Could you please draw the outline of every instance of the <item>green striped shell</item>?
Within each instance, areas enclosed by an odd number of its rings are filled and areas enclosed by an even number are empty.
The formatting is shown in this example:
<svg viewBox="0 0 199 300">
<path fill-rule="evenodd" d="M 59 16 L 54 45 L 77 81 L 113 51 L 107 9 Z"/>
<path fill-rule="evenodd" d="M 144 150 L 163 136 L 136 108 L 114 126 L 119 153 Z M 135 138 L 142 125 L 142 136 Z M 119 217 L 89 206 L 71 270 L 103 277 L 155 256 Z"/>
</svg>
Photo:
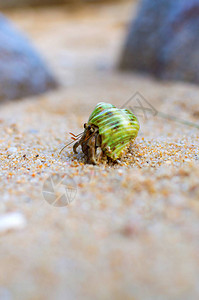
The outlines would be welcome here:
<svg viewBox="0 0 199 300">
<path fill-rule="evenodd" d="M 136 117 L 130 110 L 126 109 L 118 109 L 113 105 L 103 102 L 99 102 L 92 113 L 89 118 L 88 123 L 90 125 L 94 125 L 98 126 L 99 130 L 99 134 L 101 135 L 102 140 L 101 149 L 105 152 L 107 156 L 115 160 L 121 156 L 123 150 L 129 145 L 130 141 L 136 137 L 138 133 L 139 129 L 139 125 L 138 121 Z"/>
</svg>

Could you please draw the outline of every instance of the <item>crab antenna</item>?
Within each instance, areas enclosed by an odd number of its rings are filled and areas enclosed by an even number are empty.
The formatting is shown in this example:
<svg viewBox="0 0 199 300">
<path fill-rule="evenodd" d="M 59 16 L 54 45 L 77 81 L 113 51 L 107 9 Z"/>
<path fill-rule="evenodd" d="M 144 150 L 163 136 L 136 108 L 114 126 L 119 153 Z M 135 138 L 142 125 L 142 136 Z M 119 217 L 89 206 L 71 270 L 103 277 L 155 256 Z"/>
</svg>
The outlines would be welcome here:
<svg viewBox="0 0 199 300">
<path fill-rule="evenodd" d="M 75 137 L 77 136 L 71 132 L 69 132 L 69 134 Z"/>
<path fill-rule="evenodd" d="M 73 140 L 69 143 L 67 144 L 62 148 L 61 149 L 59 152 L 59 156 L 63 150 L 67 147 L 72 144 L 76 141 L 78 140 L 78 138 L 85 132 L 83 132 L 75 136 L 74 134 L 75 138 L 73 136 L 72 138 Z"/>
<path fill-rule="evenodd" d="M 70 145 L 76 141 L 77 140 L 73 140 L 73 141 L 67 144 L 63 147 L 61 149 L 59 152 L 59 156 L 63 150 Z"/>
<path fill-rule="evenodd" d="M 76 135 L 71 132 L 69 132 L 69 134 L 76 138 L 83 134 L 83 132 L 80 133 Z"/>
</svg>

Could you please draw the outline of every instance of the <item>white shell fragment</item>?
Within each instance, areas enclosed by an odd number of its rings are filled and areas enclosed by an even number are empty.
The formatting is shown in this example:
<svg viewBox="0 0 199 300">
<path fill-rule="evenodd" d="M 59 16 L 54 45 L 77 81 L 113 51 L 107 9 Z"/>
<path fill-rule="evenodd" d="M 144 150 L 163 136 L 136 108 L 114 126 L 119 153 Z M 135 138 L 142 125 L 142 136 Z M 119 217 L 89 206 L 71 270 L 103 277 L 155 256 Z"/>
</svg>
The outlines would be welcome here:
<svg viewBox="0 0 199 300">
<path fill-rule="evenodd" d="M 15 147 L 10 147 L 10 149 L 9 147 L 7 151 L 12 154 L 13 153 L 17 152 L 17 148 Z"/>
<path fill-rule="evenodd" d="M 19 230 L 25 228 L 25 227 L 27 223 L 26 219 L 22 213 L 16 212 L 11 212 L 13 213 L 8 213 L 1 215 L 0 216 L 0 233 L 2 233 L 11 230 Z"/>
</svg>

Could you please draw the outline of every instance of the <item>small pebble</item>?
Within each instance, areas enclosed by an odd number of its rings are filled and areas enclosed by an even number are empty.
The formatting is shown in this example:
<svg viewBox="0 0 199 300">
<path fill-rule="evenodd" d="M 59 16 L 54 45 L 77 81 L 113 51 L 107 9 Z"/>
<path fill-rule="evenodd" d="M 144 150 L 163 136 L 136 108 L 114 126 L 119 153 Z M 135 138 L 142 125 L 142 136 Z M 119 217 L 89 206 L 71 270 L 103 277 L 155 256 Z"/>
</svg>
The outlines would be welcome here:
<svg viewBox="0 0 199 300">
<path fill-rule="evenodd" d="M 8 213 L 1 215 L 0 216 L 0 233 L 2 233 L 6 232 L 10 230 L 19 230 L 25 228 L 27 223 L 26 219 L 22 213 L 18 212 L 11 212 L 13 213 Z"/>
<path fill-rule="evenodd" d="M 9 147 L 7 151 L 10 153 L 14 153 L 17 152 L 17 148 L 15 147 L 10 147 L 10 149 Z"/>
</svg>

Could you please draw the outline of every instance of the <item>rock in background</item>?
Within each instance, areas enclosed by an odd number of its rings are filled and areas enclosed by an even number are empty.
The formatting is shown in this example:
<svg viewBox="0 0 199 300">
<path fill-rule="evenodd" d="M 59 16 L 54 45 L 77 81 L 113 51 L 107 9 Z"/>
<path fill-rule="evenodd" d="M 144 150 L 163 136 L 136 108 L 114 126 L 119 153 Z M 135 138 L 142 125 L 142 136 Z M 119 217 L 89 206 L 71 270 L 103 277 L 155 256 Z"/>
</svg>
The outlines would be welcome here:
<svg viewBox="0 0 199 300">
<path fill-rule="evenodd" d="M 158 77 L 166 79 L 181 80 L 195 82 L 199 82 L 199 37 L 198 33 L 199 23 L 199 0 L 192 0 L 188 1 L 184 0 L 142 0 L 138 12 L 136 19 L 131 23 L 126 43 L 120 61 L 120 69 L 138 70 L 152 73 Z"/>
<path fill-rule="evenodd" d="M 55 80 L 47 68 L 45 64 L 33 48 L 28 40 L 17 30 L 14 27 L 3 15 L 0 15 L 0 100 L 12 99 L 21 98 L 26 96 L 38 94 L 47 91 L 48 89 L 55 88 L 57 85 Z"/>
</svg>

